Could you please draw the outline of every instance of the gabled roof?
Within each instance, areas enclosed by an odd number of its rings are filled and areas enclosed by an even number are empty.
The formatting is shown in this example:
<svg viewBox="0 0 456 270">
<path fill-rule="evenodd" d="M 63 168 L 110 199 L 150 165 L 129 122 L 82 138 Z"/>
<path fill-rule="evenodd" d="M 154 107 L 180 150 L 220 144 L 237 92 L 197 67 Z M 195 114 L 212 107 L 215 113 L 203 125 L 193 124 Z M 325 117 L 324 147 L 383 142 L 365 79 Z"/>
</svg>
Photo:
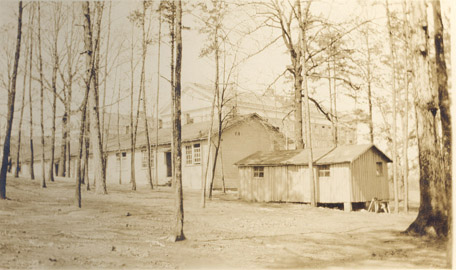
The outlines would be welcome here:
<svg viewBox="0 0 456 270">
<path fill-rule="evenodd" d="M 197 141 L 207 140 L 208 132 L 210 128 L 210 121 L 201 122 L 183 125 L 181 128 L 182 133 L 181 134 L 183 143 Z M 255 113 L 245 115 L 240 115 L 226 120 L 223 130 L 225 131 L 231 128 L 250 120 L 256 121 L 262 125 L 267 129 L 281 134 L 278 129 L 269 123 L 257 114 Z M 131 141 L 130 134 L 122 134 L 118 137 L 117 135 L 112 135 L 108 138 L 107 147 L 107 152 L 115 152 L 119 150 L 119 140 L 120 142 L 120 150 L 123 151 L 131 149 Z M 172 128 L 164 128 L 158 130 L 158 145 L 170 145 L 172 138 Z M 146 147 L 147 141 L 145 131 L 138 131 L 136 141 L 136 149 L 138 149 Z M 72 139 L 70 148 L 72 157 L 77 156 L 79 147 L 77 138 Z M 41 144 L 35 142 L 35 152 L 34 154 L 35 160 L 40 160 L 42 151 Z M 150 129 L 149 137 L 151 146 L 156 145 L 156 130 Z M 56 141 L 55 154 L 55 159 L 58 159 L 60 155 L 60 143 Z M 28 153 L 23 161 L 28 162 L 30 161 L 30 154 Z M 31 148 L 28 145 L 23 144 L 21 149 L 26 150 Z M 44 151 L 49 152 L 51 145 L 47 144 Z M 213 132 L 216 133 L 218 128 L 214 124 L 213 128 Z M 50 157 L 46 152 L 46 160 Z M 25 154 L 21 151 L 23 156 Z"/>
<path fill-rule="evenodd" d="M 308 157 L 309 152 L 308 149 L 304 149 L 300 150 L 283 150 L 268 152 L 259 151 L 237 162 L 236 165 L 240 165 L 244 166 L 251 165 L 274 166 L 283 165 L 307 165 L 309 160 Z M 325 148 L 319 148 L 317 149 L 313 149 L 313 157 L 315 161 L 320 158 L 331 149 Z"/>
<path fill-rule="evenodd" d="M 210 121 L 206 121 L 204 122 L 200 122 L 183 125 L 181 128 L 182 133 L 181 134 L 183 143 L 188 142 L 206 140 L 210 126 Z M 223 130 L 225 131 L 246 121 L 254 119 L 260 123 L 268 129 L 278 132 L 278 128 L 274 127 L 261 117 L 255 113 L 251 114 L 245 115 L 240 115 L 226 120 Z M 158 145 L 166 145 L 171 144 L 172 136 L 172 128 L 164 128 L 158 130 Z M 147 142 L 145 131 L 142 131 L 137 134 L 136 148 L 141 148 L 146 146 Z M 129 149 L 131 148 L 130 135 L 126 134 L 121 137 L 121 150 Z M 108 151 L 117 151 L 119 147 L 117 137 L 108 140 Z M 156 130 L 150 130 L 149 137 L 151 146 L 156 145 Z M 214 135 L 217 131 L 217 128 L 215 124 L 212 126 Z"/>
<path fill-rule="evenodd" d="M 388 162 L 392 162 L 392 160 L 381 151 L 373 144 L 364 144 L 360 145 L 345 145 L 339 146 L 335 148 L 316 162 L 319 164 L 332 164 L 337 163 L 352 162 L 356 160 L 360 156 L 365 153 L 372 148 L 376 152 L 381 156 Z"/>
<path fill-rule="evenodd" d="M 313 162 L 317 165 L 322 165 L 352 162 L 369 150 L 372 149 L 384 158 L 388 162 L 392 162 L 390 158 L 388 157 L 373 144 L 367 144 L 363 145 L 345 145 L 332 148 L 318 148 L 312 149 L 313 153 Z M 308 157 L 309 151 L 308 149 L 301 149 L 299 150 L 285 150 L 269 152 L 257 152 L 235 163 L 237 166 L 250 166 L 254 165 L 265 166 L 296 165 L 308 165 L 309 161 Z"/>
</svg>

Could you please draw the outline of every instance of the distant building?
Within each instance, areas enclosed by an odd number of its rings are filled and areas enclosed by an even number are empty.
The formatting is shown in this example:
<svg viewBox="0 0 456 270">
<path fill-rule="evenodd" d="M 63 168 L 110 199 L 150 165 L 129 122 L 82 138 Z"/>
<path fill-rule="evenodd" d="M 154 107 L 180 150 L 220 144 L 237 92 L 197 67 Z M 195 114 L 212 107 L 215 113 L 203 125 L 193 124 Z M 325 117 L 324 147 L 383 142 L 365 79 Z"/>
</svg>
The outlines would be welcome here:
<svg viewBox="0 0 456 270">
<path fill-rule="evenodd" d="M 237 189 L 239 184 L 238 169 L 233 163 L 245 156 L 260 150 L 270 151 L 283 149 L 285 138 L 280 131 L 255 113 L 231 118 L 224 126 L 224 130 L 216 167 L 214 188 L 222 188 L 222 176 L 227 189 Z M 182 125 L 182 174 L 184 187 L 194 189 L 200 189 L 207 162 L 208 144 L 207 137 L 210 126 L 210 121 Z M 120 176 L 123 183 L 129 183 L 130 178 L 131 154 L 130 134 L 124 134 L 119 137 L 109 139 L 107 147 L 107 185 L 118 183 Z M 171 182 L 172 174 L 172 165 L 171 150 L 172 128 L 163 128 L 158 130 L 158 156 L 153 155 L 150 165 L 155 166 L 154 157 L 158 162 L 158 179 L 154 180 L 155 184 L 164 185 Z M 148 184 L 147 169 L 148 159 L 145 132 L 143 131 L 138 133 L 135 156 L 135 168 L 136 180 L 138 184 Z M 71 147 L 72 159 L 70 163 L 70 177 L 75 177 L 77 145 L 76 141 Z M 35 175 L 41 176 L 41 155 L 42 149 L 37 149 L 35 156 Z M 30 158 L 26 156 L 21 174 L 28 176 L 30 172 Z M 155 131 L 150 133 L 151 148 L 154 152 L 156 139 Z M 90 156 L 89 165 L 89 178 L 93 178 L 93 163 Z M 212 165 L 214 154 L 214 146 L 212 145 L 212 154 L 209 161 Z M 216 141 L 215 130 L 211 140 Z M 56 160 L 61 152 L 56 151 Z M 46 169 L 50 160 L 46 159 Z M 155 174 L 155 168 L 153 168 L 153 177 Z"/>
<path fill-rule="evenodd" d="M 279 128 L 285 135 L 287 139 L 286 148 L 294 149 L 294 123 L 293 102 L 290 97 L 275 95 L 258 95 L 252 92 L 238 92 L 228 89 L 223 113 L 226 117 L 255 113 L 267 120 L 269 123 Z M 210 120 L 213 97 L 213 88 L 199 84 L 191 84 L 186 86 L 182 92 L 182 123 L 196 123 Z M 333 146 L 333 129 L 332 124 L 318 108 L 311 101 L 310 106 L 311 113 L 312 147 L 328 147 Z M 356 144 L 356 138 L 355 129 L 350 128 L 347 124 L 341 121 L 338 126 L 338 145 Z M 160 111 L 160 118 L 164 127 L 169 127 L 171 124 L 171 104 L 165 104 Z"/>
</svg>

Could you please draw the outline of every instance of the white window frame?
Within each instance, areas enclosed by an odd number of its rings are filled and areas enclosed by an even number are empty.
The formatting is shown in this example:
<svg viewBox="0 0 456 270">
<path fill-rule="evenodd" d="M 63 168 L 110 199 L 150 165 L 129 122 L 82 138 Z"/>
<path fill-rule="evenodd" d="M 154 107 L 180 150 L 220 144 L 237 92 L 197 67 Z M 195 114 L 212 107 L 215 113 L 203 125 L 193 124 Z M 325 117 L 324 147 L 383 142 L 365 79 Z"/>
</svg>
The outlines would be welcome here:
<svg viewBox="0 0 456 270">
<path fill-rule="evenodd" d="M 155 150 L 151 145 L 151 156 L 150 160 L 151 164 L 151 168 L 154 168 L 155 164 L 154 166 L 155 162 L 155 156 L 154 152 L 155 154 Z"/>
<path fill-rule="evenodd" d="M 142 155 L 141 166 L 144 169 L 148 168 L 147 167 L 147 162 L 149 159 L 147 151 L 147 147 L 146 149 L 141 150 Z M 154 168 L 154 155 L 151 149 L 151 155 L 150 160 L 151 168 Z"/>
<path fill-rule="evenodd" d="M 185 164 L 188 165 L 196 165 L 201 164 L 201 147 L 202 147 L 200 143 L 197 143 L 188 145 L 185 146 L 186 154 L 186 160 Z"/>
<path fill-rule="evenodd" d="M 193 164 L 201 164 L 201 144 L 199 143 L 195 144 L 193 144 Z"/>
<path fill-rule="evenodd" d="M 187 145 L 185 146 L 186 152 L 186 165 L 192 165 L 193 163 L 193 156 L 192 145 Z"/>
<path fill-rule="evenodd" d="M 141 167 L 144 169 L 148 167 L 148 156 L 147 151 L 148 150 L 145 149 L 141 150 L 142 157 L 141 162 Z"/>
</svg>

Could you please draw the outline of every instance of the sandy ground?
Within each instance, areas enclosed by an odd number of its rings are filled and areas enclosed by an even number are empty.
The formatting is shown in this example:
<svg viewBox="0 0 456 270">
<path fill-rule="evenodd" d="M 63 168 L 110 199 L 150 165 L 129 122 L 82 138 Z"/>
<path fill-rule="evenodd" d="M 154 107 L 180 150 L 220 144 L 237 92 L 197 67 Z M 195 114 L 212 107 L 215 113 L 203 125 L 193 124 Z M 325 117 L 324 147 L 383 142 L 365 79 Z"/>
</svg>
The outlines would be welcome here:
<svg viewBox="0 0 456 270">
<path fill-rule="evenodd" d="M 167 240 L 174 226 L 174 199 L 172 189 L 164 186 L 152 192 L 147 186 L 140 187 L 136 192 L 130 191 L 128 184 L 108 187 L 109 195 L 98 195 L 91 191 L 83 191 L 83 209 L 78 209 L 74 202 L 74 182 L 68 179 L 59 179 L 53 183 L 48 183 L 48 189 L 41 189 L 37 180 L 9 178 L 7 184 L 7 201 L 0 201 L 0 268 L 25 269 L 66 269 L 70 268 L 95 269 L 180 268 L 232 269 L 307 268 L 358 269 L 441 268 L 445 266 L 445 244 L 436 240 L 399 235 L 414 219 L 417 213 L 401 214 L 378 214 L 366 212 L 355 212 L 349 213 L 339 210 L 299 204 L 277 204 L 249 203 L 238 200 L 235 193 L 222 194 L 217 192 L 204 210 L 200 206 L 200 193 L 193 191 L 184 191 L 185 225 L 186 241 L 174 243 Z"/>
</svg>

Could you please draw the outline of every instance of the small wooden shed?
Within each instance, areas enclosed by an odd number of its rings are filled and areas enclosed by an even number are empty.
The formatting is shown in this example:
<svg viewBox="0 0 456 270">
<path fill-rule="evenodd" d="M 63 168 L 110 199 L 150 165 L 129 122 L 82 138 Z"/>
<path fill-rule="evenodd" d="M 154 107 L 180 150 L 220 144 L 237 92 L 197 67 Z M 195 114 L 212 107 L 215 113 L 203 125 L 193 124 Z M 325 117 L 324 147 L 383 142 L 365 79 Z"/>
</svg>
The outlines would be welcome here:
<svg viewBox="0 0 456 270">
<path fill-rule="evenodd" d="M 351 202 L 367 202 L 375 198 L 382 200 L 389 200 L 389 189 L 387 163 L 393 161 L 388 157 L 373 144 L 365 145 L 347 145 L 331 148 L 313 149 L 313 157 L 316 200 L 319 203 L 344 203 L 344 207 L 351 209 Z M 237 162 L 240 178 L 239 194 L 240 198 L 250 201 L 269 202 L 310 202 L 310 184 L 308 168 L 308 149 L 301 150 L 287 150 L 268 152 L 257 152 Z"/>
</svg>

